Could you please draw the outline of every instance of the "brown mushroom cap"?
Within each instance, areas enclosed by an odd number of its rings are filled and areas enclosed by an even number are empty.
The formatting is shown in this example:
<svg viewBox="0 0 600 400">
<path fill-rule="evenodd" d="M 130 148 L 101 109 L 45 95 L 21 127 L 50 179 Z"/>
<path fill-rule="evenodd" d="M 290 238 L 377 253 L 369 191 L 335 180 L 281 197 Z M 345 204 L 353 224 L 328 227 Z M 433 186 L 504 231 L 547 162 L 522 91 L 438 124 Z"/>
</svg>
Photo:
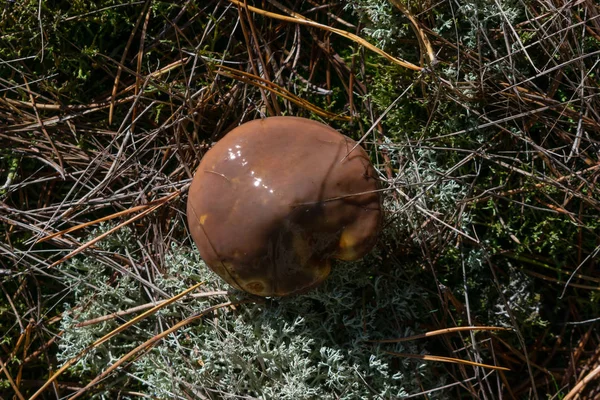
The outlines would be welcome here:
<svg viewBox="0 0 600 400">
<path fill-rule="evenodd" d="M 323 281 L 330 274 L 330 259 L 356 260 L 368 253 L 374 244 L 381 225 L 381 202 L 375 171 L 365 151 L 352 140 L 323 124 L 299 117 L 273 117 L 245 123 L 231 131 L 205 154 L 191 184 L 187 206 L 187 215 L 191 234 L 206 264 L 231 285 L 247 292 L 262 296 L 284 296 L 305 291 Z"/>
</svg>

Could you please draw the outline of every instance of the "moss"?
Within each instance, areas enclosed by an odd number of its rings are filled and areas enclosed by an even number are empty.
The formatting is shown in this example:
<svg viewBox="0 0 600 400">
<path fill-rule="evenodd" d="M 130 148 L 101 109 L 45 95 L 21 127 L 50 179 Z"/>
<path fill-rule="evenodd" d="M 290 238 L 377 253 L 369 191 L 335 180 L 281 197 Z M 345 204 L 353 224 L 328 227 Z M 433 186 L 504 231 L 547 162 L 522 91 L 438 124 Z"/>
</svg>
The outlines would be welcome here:
<svg viewBox="0 0 600 400">
<path fill-rule="evenodd" d="M 407 359 L 396 359 L 384 351 L 419 353 L 427 350 L 422 344 L 374 345 L 367 340 L 389 338 L 421 331 L 418 321 L 425 317 L 425 295 L 417 285 L 409 283 L 406 270 L 415 269 L 409 265 L 390 267 L 385 276 L 380 274 L 381 257 L 375 254 L 358 263 L 337 263 L 331 277 L 318 289 L 302 296 L 270 300 L 265 304 L 251 304 L 225 310 L 196 324 L 184 328 L 169 336 L 128 367 L 128 374 L 143 392 L 160 397 L 172 397 L 183 392 L 207 395 L 220 393 L 225 397 L 243 394 L 261 398 L 283 399 L 340 398 L 346 399 L 399 397 L 420 390 L 416 382 L 432 387 L 443 384 L 444 380 L 433 373 L 435 365 Z M 75 307 L 65 305 L 65 316 L 60 323 L 64 333 L 60 341 L 58 359 L 63 362 L 73 357 L 91 343 L 118 325 L 118 319 L 77 328 L 78 323 L 145 303 L 140 284 L 128 276 L 110 279 L 112 273 L 92 258 L 80 258 L 60 267 L 68 276 L 78 276 L 77 281 L 64 281 L 71 289 Z M 94 376 L 131 349 L 172 323 L 222 300 L 220 296 L 188 300 L 166 308 L 90 352 L 70 370 L 81 376 Z M 188 247 L 174 246 L 165 256 L 164 274 L 157 277 L 152 284 L 169 295 L 176 295 L 198 280 L 204 281 L 203 291 L 228 289 L 223 282 L 202 263 L 196 251 Z M 123 251 L 134 242 L 123 237 L 110 239 L 102 247 Z M 113 385 L 109 383 L 102 387 L 108 391 Z"/>
</svg>

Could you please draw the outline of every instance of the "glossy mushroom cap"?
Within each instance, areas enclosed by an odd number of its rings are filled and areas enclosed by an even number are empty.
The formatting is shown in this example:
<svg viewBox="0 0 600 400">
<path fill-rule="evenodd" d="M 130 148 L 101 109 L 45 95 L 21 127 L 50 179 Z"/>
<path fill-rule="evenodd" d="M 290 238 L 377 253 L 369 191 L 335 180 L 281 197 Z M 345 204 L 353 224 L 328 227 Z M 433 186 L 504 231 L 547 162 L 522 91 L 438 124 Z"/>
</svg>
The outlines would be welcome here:
<svg viewBox="0 0 600 400">
<path fill-rule="evenodd" d="M 259 296 L 283 296 L 303 292 L 323 281 L 330 274 L 330 259 L 356 260 L 368 253 L 375 243 L 382 221 L 381 202 L 375 171 L 365 151 L 352 140 L 326 125 L 307 119 L 295 117 L 272 117 L 246 123 L 234 129 L 205 154 L 195 175 L 189 191 L 187 214 L 191 234 L 205 263 L 232 286 Z"/>
</svg>

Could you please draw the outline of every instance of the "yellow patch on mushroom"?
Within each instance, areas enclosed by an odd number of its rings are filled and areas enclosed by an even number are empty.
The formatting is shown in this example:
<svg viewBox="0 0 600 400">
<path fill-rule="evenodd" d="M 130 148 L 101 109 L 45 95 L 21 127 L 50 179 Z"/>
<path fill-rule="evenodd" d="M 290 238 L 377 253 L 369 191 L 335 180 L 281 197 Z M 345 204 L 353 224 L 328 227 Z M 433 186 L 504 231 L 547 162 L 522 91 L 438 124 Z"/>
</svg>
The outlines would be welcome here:
<svg viewBox="0 0 600 400">
<path fill-rule="evenodd" d="M 338 245 L 338 251 L 335 258 L 346 261 L 350 261 L 354 260 L 358 258 L 356 252 L 357 238 L 351 233 L 347 230 L 342 232 Z"/>
<path fill-rule="evenodd" d="M 199 219 L 199 223 L 203 226 L 208 216 L 208 214 L 203 214 Z"/>
<path fill-rule="evenodd" d="M 245 289 L 251 293 L 260 295 L 264 291 L 265 287 L 263 283 L 256 281 L 255 281 L 245 285 Z"/>
<path fill-rule="evenodd" d="M 345 250 L 355 246 L 356 244 L 356 239 L 351 233 L 346 230 L 342 232 L 339 242 L 339 248 L 343 250 Z"/>
</svg>

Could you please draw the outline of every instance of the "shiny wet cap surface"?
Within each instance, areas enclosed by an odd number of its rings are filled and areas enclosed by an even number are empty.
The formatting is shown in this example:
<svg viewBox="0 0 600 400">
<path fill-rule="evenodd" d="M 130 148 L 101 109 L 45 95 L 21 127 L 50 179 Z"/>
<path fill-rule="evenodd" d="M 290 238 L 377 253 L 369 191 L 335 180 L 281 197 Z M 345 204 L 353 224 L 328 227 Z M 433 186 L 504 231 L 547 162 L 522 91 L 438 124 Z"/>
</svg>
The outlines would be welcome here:
<svg viewBox="0 0 600 400">
<path fill-rule="evenodd" d="M 193 239 L 207 265 L 234 287 L 262 296 L 281 296 L 303 292 L 320 283 L 330 274 L 330 258 L 356 260 L 365 255 L 374 245 L 381 223 L 381 203 L 375 172 L 365 151 L 352 140 L 323 124 L 299 117 L 273 117 L 244 123 L 230 132 L 205 154 L 197 170 L 190 188 L 187 209 L 188 222 Z"/>
</svg>

